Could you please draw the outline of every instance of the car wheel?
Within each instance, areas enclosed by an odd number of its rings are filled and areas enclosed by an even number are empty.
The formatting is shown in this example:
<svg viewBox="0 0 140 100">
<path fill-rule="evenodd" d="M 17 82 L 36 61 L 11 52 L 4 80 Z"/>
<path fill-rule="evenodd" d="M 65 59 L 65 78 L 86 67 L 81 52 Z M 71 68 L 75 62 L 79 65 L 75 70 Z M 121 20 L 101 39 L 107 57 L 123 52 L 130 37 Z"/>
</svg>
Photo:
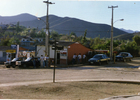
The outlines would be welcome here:
<svg viewBox="0 0 140 100">
<path fill-rule="evenodd" d="M 106 64 L 108 64 L 108 60 L 107 59 Z"/>
<path fill-rule="evenodd" d="M 91 65 L 90 61 L 89 64 L 90 65 Z"/>
<path fill-rule="evenodd" d="M 12 65 L 12 68 L 15 68 L 15 65 Z"/>
<path fill-rule="evenodd" d="M 128 60 L 131 61 L 131 58 Z"/>
<path fill-rule="evenodd" d="M 119 57 L 118 59 L 117 57 L 116 61 L 120 61 Z"/>
<path fill-rule="evenodd" d="M 27 67 L 25 63 L 23 66 L 23 68 L 26 68 Z"/>
<path fill-rule="evenodd" d="M 124 59 L 124 62 L 126 62 L 126 59 Z"/>
<path fill-rule="evenodd" d="M 6 66 L 6 68 L 10 68 L 10 66 Z"/>
<path fill-rule="evenodd" d="M 99 62 L 99 65 L 101 65 L 101 62 Z"/>
</svg>

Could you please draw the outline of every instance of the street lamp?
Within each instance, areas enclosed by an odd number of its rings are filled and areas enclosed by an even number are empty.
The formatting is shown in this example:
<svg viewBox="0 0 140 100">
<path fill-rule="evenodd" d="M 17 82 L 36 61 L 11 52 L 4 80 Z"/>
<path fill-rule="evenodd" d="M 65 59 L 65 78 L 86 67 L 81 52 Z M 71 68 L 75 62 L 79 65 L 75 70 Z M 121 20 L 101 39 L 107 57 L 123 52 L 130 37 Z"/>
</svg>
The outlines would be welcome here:
<svg viewBox="0 0 140 100">
<path fill-rule="evenodd" d="M 124 21 L 124 19 L 118 19 L 120 20 L 116 20 L 114 23 L 112 19 L 111 32 L 111 36 L 110 49 L 110 57 L 112 62 L 113 58 L 113 24 L 118 21 Z"/>
<path fill-rule="evenodd" d="M 46 22 L 40 18 L 37 18 L 37 19 L 42 21 L 42 23 L 43 21 L 46 26 Z"/>
<path fill-rule="evenodd" d="M 124 19 L 118 19 L 120 20 L 116 20 L 113 24 L 118 21 L 124 21 Z"/>
</svg>

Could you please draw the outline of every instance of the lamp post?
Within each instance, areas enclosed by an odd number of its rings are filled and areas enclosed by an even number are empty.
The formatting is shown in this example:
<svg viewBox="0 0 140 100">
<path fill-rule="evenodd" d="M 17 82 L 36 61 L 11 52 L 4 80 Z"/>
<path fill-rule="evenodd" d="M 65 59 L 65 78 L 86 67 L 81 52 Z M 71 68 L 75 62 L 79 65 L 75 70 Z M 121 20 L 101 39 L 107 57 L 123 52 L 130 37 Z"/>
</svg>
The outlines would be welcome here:
<svg viewBox="0 0 140 100">
<path fill-rule="evenodd" d="M 123 21 L 125 19 L 122 19 L 118 20 L 113 23 L 113 12 L 114 8 L 118 8 L 118 6 L 112 6 L 107 8 L 111 8 L 112 9 L 112 13 L 111 26 L 111 36 L 110 49 L 110 54 L 111 62 L 113 59 L 113 24 L 118 21 Z"/>
<path fill-rule="evenodd" d="M 47 4 L 47 10 L 46 23 L 46 31 L 45 44 L 45 55 L 48 55 L 50 59 L 50 53 L 49 46 L 50 48 L 49 43 L 49 36 L 50 38 L 49 29 L 49 18 L 48 14 L 49 8 L 49 4 L 54 4 L 56 3 L 49 2 L 49 0 L 45 1 L 42 2 Z"/>
</svg>

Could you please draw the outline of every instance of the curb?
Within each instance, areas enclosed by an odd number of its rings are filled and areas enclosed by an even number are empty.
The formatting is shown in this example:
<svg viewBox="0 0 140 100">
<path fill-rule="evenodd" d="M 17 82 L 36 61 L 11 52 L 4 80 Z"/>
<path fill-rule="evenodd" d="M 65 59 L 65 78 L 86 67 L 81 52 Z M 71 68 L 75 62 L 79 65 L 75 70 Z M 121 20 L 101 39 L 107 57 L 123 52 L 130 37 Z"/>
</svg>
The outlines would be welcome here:
<svg viewBox="0 0 140 100">
<path fill-rule="evenodd" d="M 57 80 L 54 82 L 113 82 L 122 83 L 126 83 L 139 84 L 140 82 L 140 80 L 127 80 L 113 79 L 77 79 L 75 80 Z M 21 82 L 7 83 L 0 84 L 0 87 L 15 86 L 23 86 L 26 85 L 24 86 L 39 84 L 49 83 L 53 83 L 53 80 L 42 80 L 44 81 L 41 80 L 39 81 L 33 81 Z"/>
</svg>

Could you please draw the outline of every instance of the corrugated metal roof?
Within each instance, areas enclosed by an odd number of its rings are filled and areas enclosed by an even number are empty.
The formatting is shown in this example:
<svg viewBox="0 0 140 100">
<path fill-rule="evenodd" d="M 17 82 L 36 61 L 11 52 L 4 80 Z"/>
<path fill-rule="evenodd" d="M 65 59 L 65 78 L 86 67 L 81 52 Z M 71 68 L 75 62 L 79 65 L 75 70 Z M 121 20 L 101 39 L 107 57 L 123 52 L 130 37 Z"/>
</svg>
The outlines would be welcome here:
<svg viewBox="0 0 140 100">
<path fill-rule="evenodd" d="M 64 46 L 68 46 L 76 42 L 63 41 L 57 41 L 59 42 L 58 45 Z M 37 43 L 37 45 L 45 45 L 45 42 L 40 42 L 42 43 Z M 53 45 L 54 41 L 55 40 L 51 40 L 50 43 L 50 45 Z"/>
</svg>

